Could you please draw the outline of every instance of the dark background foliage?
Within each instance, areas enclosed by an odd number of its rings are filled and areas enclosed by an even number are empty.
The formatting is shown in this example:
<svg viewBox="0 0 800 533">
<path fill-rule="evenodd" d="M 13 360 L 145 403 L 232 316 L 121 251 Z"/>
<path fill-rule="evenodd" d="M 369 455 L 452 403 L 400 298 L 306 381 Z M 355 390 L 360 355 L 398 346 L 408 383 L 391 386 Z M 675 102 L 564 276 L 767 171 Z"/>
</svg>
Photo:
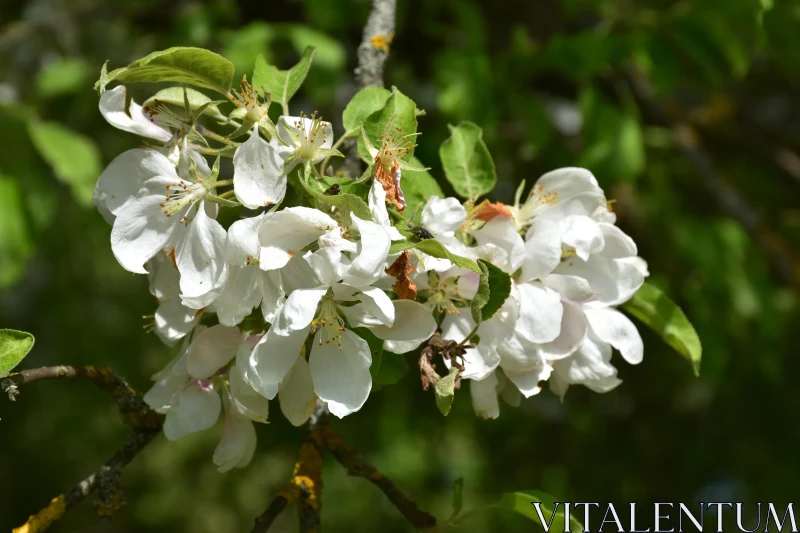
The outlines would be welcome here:
<svg viewBox="0 0 800 533">
<path fill-rule="evenodd" d="M 796 393 L 800 223 L 800 31 L 800 3 L 774 0 L 502 0 L 399 0 L 397 32 L 387 66 L 387 85 L 396 85 L 428 112 L 420 121 L 419 158 L 441 177 L 437 152 L 450 124 L 469 119 L 481 126 L 500 175 L 494 199 L 510 201 L 518 184 L 559 166 L 579 165 L 591 168 L 615 204 L 621 227 L 635 238 L 656 282 L 684 307 L 704 343 L 701 378 L 657 337 L 645 331 L 645 362 L 634 368 L 617 359 L 624 385 L 604 396 L 574 387 L 563 404 L 547 390 L 515 409 L 504 406 L 498 421 L 476 419 L 467 392 L 457 395 L 451 416 L 443 418 L 412 372 L 395 385 L 375 392 L 361 412 L 333 424 L 369 459 L 437 517 L 449 515 L 452 481 L 464 476 L 466 508 L 495 501 L 501 492 L 537 488 L 574 501 L 788 501 L 797 491 L 800 398 Z M 307 43 L 320 48 L 309 78 L 292 109 L 318 110 L 341 129 L 341 111 L 355 90 L 351 73 L 369 5 L 365 0 L 178 1 L 124 0 L 27 0 L 0 4 L 0 325 L 34 332 L 38 343 L 23 365 L 91 364 L 115 367 L 141 391 L 172 354 L 152 335 L 143 334 L 141 316 L 154 312 L 145 279 L 126 273 L 111 256 L 108 226 L 87 200 L 101 167 L 138 140 L 104 123 L 91 87 L 104 60 L 115 68 L 157 49 L 187 44 L 217 50 L 237 64 L 237 76 L 251 72 L 257 54 L 286 69 Z M 300 437 L 273 407 L 272 423 L 258 428 L 259 444 L 254 462 L 246 469 L 219 475 L 210 460 L 218 433 L 211 431 L 171 443 L 160 437 L 124 472 L 127 507 L 110 521 L 98 520 L 87 501 L 54 527 L 54 531 L 246 531 L 289 475 Z M 107 396 L 80 382 L 51 382 L 27 386 L 14 405 L 0 397 L 0 530 L 8 530 L 108 459 L 126 434 Z M 323 525 L 326 531 L 408 531 L 408 526 L 377 490 L 329 462 L 324 470 Z M 535 526 L 519 517 L 493 511 L 464 524 L 464 531 L 530 531 Z M 294 531 L 292 516 L 286 514 L 275 530 Z M 148 95 L 148 87 L 130 87 L 139 103 Z M 66 135 L 68 149 L 57 150 Z"/>
</svg>

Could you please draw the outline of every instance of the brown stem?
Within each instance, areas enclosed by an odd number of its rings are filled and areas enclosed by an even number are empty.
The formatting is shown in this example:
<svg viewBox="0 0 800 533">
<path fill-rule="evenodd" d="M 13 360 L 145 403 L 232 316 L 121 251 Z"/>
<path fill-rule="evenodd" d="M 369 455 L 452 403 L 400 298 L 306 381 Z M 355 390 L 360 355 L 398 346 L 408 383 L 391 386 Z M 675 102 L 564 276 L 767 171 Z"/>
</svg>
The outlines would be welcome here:
<svg viewBox="0 0 800 533">
<path fill-rule="evenodd" d="M 17 387 L 38 381 L 57 379 L 87 379 L 115 398 L 123 422 L 136 430 L 115 454 L 95 472 L 65 493 L 54 498 L 47 507 L 30 517 L 26 523 L 15 529 L 13 533 L 39 533 L 46 530 L 67 511 L 82 501 L 91 493 L 98 492 L 97 513 L 101 516 L 109 516 L 118 510 L 124 503 L 119 481 L 122 469 L 160 432 L 164 416 L 151 410 L 122 377 L 112 370 L 100 367 L 53 366 L 20 371 L 0 377 L 0 388 L 13 402 L 19 393 Z"/>
<path fill-rule="evenodd" d="M 319 447 L 326 447 L 345 468 L 349 475 L 361 477 L 375 484 L 410 523 L 419 531 L 430 530 L 436 526 L 436 518 L 430 514 L 420 509 L 415 502 L 410 499 L 397 488 L 392 481 L 385 476 L 373 466 L 367 463 L 337 434 L 330 427 L 324 427 L 313 433 Z"/>
</svg>

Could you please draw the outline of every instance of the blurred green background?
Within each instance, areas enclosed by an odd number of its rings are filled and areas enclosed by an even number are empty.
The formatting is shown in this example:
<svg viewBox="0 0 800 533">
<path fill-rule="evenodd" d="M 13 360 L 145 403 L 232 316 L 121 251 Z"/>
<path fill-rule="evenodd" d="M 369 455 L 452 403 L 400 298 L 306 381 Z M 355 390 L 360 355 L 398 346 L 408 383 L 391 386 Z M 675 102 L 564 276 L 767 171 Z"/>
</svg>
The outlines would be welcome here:
<svg viewBox="0 0 800 533">
<path fill-rule="evenodd" d="M 375 392 L 360 413 L 332 423 L 350 442 L 421 505 L 441 519 L 449 516 L 452 481 L 465 477 L 465 508 L 490 503 L 508 490 L 541 489 L 573 501 L 786 501 L 796 494 L 800 441 L 798 375 L 800 196 L 800 3 L 774 0 L 502 0 L 399 0 L 397 31 L 387 66 L 387 85 L 396 85 L 424 108 L 418 157 L 441 176 L 437 147 L 448 136 L 447 124 L 469 119 L 481 126 L 499 173 L 495 199 L 510 201 L 521 179 L 531 184 L 544 171 L 569 164 L 590 167 L 615 204 L 620 226 L 636 240 L 656 282 L 684 307 L 704 343 L 701 378 L 657 337 L 645 331 L 646 360 L 635 368 L 616 358 L 624 384 L 605 396 L 573 387 L 563 404 L 547 390 L 516 409 L 504 406 L 498 421 L 477 420 L 466 392 L 457 395 L 451 416 L 443 418 L 412 372 L 393 386 Z M 341 111 L 355 90 L 352 71 L 369 5 L 366 0 L 175 1 L 127 0 L 25 0 L 0 4 L 0 325 L 34 332 L 38 341 L 24 368 L 56 364 L 89 364 L 113 366 L 141 391 L 172 355 L 153 335 L 144 335 L 141 316 L 154 312 L 145 277 L 128 274 L 114 261 L 109 244 L 110 228 L 91 205 L 91 189 L 104 164 L 139 141 L 103 122 L 92 86 L 105 59 L 115 68 L 150 52 L 176 45 L 201 46 L 220 52 L 237 64 L 237 76 L 251 72 L 257 54 L 286 69 L 308 43 L 320 48 L 308 79 L 292 110 L 319 111 L 341 131 Z M 245 469 L 219 475 L 211 461 L 217 429 L 172 443 L 159 436 L 123 473 L 128 505 L 109 522 L 96 518 L 90 500 L 69 513 L 53 531 L 188 532 L 246 531 L 289 476 L 300 438 L 273 405 L 272 423 L 258 427 L 259 447 L 253 463 Z M 8 531 L 105 461 L 127 435 L 108 396 L 83 382 L 49 382 L 25 386 L 15 404 L 0 397 L 0 530 Z M 326 461 L 322 527 L 327 531 L 409 532 L 400 514 L 366 481 L 348 478 L 336 462 Z M 533 531 L 536 526 L 515 515 L 488 512 L 464 524 L 462 531 Z M 678 124 L 700 148 L 681 149 L 672 130 Z M 295 531 L 294 513 L 285 513 L 274 531 Z M 131 85 L 131 93 L 140 104 L 152 88 Z M 648 84 L 648 94 L 631 88 Z"/>
</svg>

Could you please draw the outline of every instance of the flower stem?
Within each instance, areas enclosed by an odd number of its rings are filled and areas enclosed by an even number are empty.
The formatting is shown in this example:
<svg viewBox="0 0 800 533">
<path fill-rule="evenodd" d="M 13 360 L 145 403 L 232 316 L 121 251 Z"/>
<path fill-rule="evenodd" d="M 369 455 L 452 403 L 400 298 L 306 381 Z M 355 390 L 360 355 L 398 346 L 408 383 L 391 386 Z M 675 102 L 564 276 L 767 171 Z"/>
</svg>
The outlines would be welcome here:
<svg viewBox="0 0 800 533">
<path fill-rule="evenodd" d="M 474 328 L 472 330 L 458 345 L 459 346 L 465 346 L 470 339 L 476 334 L 479 328 L 480 324 L 476 324 Z"/>
<path fill-rule="evenodd" d="M 218 142 L 232 146 L 237 146 L 240 144 L 234 141 L 216 133 L 201 125 L 197 125 L 198 132 L 202 135 Z"/>
<path fill-rule="evenodd" d="M 219 180 L 214 183 L 214 187 L 219 187 L 233 185 L 233 179 L 227 179 L 225 180 Z"/>
<path fill-rule="evenodd" d="M 219 198 L 228 198 L 234 195 L 235 191 L 233 190 L 229 190 L 219 195 L 218 194 Z"/>
<path fill-rule="evenodd" d="M 349 138 L 354 136 L 360 130 L 355 129 L 348 131 L 335 142 L 332 147 L 333 150 L 337 150 L 345 140 Z M 325 177 L 325 171 L 331 157 L 329 154 L 323 161 L 320 168 L 320 174 Z"/>
</svg>

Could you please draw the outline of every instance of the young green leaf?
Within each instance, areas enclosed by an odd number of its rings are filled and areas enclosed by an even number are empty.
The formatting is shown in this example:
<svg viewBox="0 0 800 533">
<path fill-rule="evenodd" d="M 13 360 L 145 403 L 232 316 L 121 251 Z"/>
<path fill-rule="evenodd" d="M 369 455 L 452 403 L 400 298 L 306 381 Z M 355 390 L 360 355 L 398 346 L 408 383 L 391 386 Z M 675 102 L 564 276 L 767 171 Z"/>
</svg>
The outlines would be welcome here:
<svg viewBox="0 0 800 533">
<path fill-rule="evenodd" d="M 381 146 L 381 139 L 387 132 L 392 134 L 398 143 L 403 136 L 416 133 L 417 129 L 416 106 L 413 101 L 394 87 L 384 106 L 371 114 L 364 121 L 364 129 L 369 140 L 377 147 Z M 366 162 L 372 162 L 363 140 L 359 138 L 359 153 Z M 413 154 L 413 150 L 409 150 L 405 157 L 407 161 Z M 413 144 L 413 136 L 407 144 Z"/>
<path fill-rule="evenodd" d="M 9 329 L 0 329 L 0 376 L 9 372 L 19 364 L 32 348 L 35 340 L 32 334 L 25 332 Z"/>
<path fill-rule="evenodd" d="M 272 94 L 272 100 L 285 106 L 300 88 L 308 73 L 316 51 L 313 47 L 307 47 L 304 51 L 300 61 L 288 70 L 280 70 L 276 67 L 268 64 L 261 54 L 257 57 L 252 79 L 252 85 L 257 89 L 264 88 Z"/>
<path fill-rule="evenodd" d="M 102 94 L 107 84 L 113 81 L 126 82 L 171 82 L 184 83 L 199 87 L 213 90 L 226 96 L 230 90 L 234 71 L 234 64 L 218 54 L 204 49 L 189 47 L 174 47 L 166 50 L 154 52 L 143 58 L 133 62 L 126 67 L 119 68 L 107 74 L 103 73 L 94 87 Z"/>
<path fill-rule="evenodd" d="M 483 259 L 478 259 L 478 265 L 481 270 L 481 274 L 478 289 L 472 301 L 472 315 L 475 322 L 478 323 L 488 320 L 499 310 L 509 295 L 511 290 L 511 279 L 509 275 L 491 263 Z"/>
<path fill-rule="evenodd" d="M 481 273 L 480 267 L 472 260 L 452 253 L 444 246 L 439 242 L 433 239 L 427 239 L 416 244 L 415 248 L 431 256 L 439 258 L 446 258 L 456 265 L 462 267 L 469 269 L 477 273 Z"/>
<path fill-rule="evenodd" d="M 227 118 L 212 101 L 208 96 L 192 88 L 186 87 L 185 89 L 189 102 L 190 108 L 195 111 L 205 105 L 208 106 L 203 110 L 203 114 L 219 121 L 225 121 Z M 184 87 L 170 87 L 161 90 L 146 100 L 142 107 L 155 106 L 156 102 L 160 102 L 184 108 Z"/>
<path fill-rule="evenodd" d="M 439 153 L 446 177 L 453 187 L 458 195 L 468 199 L 473 199 L 488 193 L 494 188 L 497 179 L 494 162 L 482 138 L 482 129 L 472 122 L 462 122 L 456 127 L 450 126 L 451 136 L 441 145 Z"/>
<path fill-rule="evenodd" d="M 448 375 L 442 378 L 436 383 L 434 388 L 437 406 L 442 414 L 446 417 L 449 413 L 454 399 L 456 379 L 460 371 L 456 367 L 452 367 Z"/>
<path fill-rule="evenodd" d="M 646 282 L 629 301 L 622 305 L 622 308 L 656 332 L 674 349 L 690 362 L 694 371 L 695 375 L 699 375 L 702 352 L 701 342 L 694 328 L 682 311 L 662 290 Z"/>
<path fill-rule="evenodd" d="M 28 131 L 32 141 L 41 156 L 52 168 L 57 178 L 69 186 L 74 197 L 82 206 L 87 207 L 92 206 L 92 197 L 95 183 L 102 170 L 100 151 L 93 140 L 58 123 L 52 122 L 30 121 L 28 125 Z"/>
<path fill-rule="evenodd" d="M 564 502 L 557 502 L 556 498 L 541 491 L 534 490 L 503 494 L 500 503 L 501 508 L 516 512 L 539 524 L 546 531 L 564 531 L 568 529 L 573 532 L 583 532 L 583 524 L 570 513 L 569 526 L 565 524 Z M 534 503 L 539 503 L 540 515 Z"/>
<path fill-rule="evenodd" d="M 372 220 L 372 213 L 368 205 L 362 198 L 351 193 L 325 194 L 326 190 L 321 188 L 319 183 L 313 178 L 300 174 L 299 181 L 305 189 L 315 200 L 339 207 L 344 211 L 349 213 L 352 212 L 358 217 L 364 220 Z"/>
<path fill-rule="evenodd" d="M 390 91 L 382 87 L 374 86 L 370 86 L 356 93 L 347 105 L 342 116 L 343 124 L 346 131 L 348 131 L 361 128 L 362 123 L 366 121 L 369 116 L 383 108 L 392 94 Z"/>
</svg>

